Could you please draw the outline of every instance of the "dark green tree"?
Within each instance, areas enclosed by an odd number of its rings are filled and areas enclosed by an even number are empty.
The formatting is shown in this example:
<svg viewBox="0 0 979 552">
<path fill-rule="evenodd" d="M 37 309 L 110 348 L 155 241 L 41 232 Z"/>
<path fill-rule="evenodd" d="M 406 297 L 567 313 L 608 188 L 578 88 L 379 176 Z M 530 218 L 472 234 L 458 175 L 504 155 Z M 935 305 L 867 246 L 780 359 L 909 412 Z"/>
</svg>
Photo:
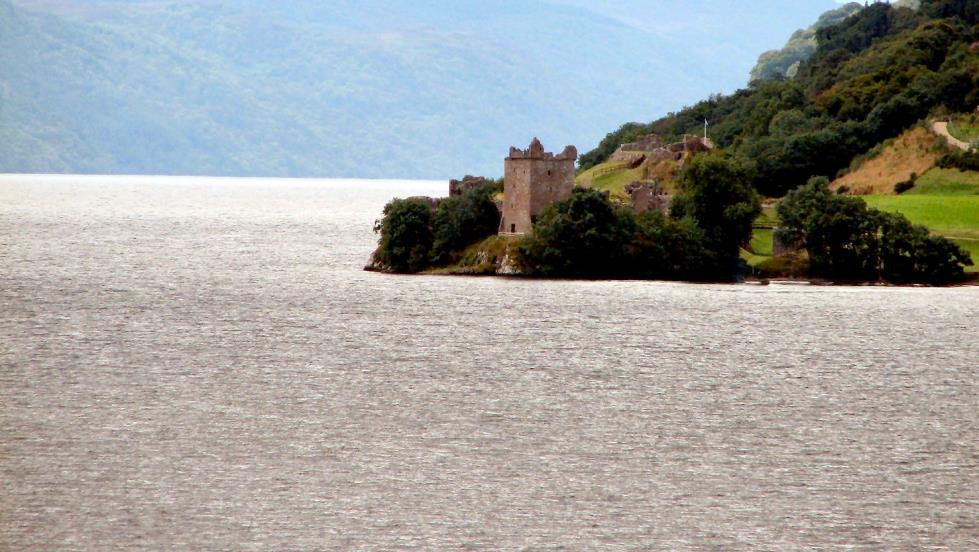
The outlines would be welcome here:
<svg viewBox="0 0 979 552">
<path fill-rule="evenodd" d="M 429 204 L 420 199 L 394 199 L 385 206 L 382 218 L 375 223 L 374 231 L 380 235 L 379 245 L 374 255 L 376 262 L 386 270 L 401 273 L 415 273 L 428 268 L 434 239 L 433 232 L 433 210 Z"/>
<path fill-rule="evenodd" d="M 671 208 L 671 217 L 678 220 L 688 217 L 703 231 L 705 248 L 710 252 L 708 266 L 712 266 L 714 277 L 725 280 L 735 278 L 740 270 L 740 248 L 750 240 L 753 222 L 761 212 L 760 198 L 751 184 L 752 176 L 749 170 L 736 159 L 717 154 L 709 154 L 693 158 L 684 169 L 679 180 L 679 192 L 674 199 Z"/>
<path fill-rule="evenodd" d="M 521 265 L 530 273 L 552 277 L 574 277 L 589 278 L 621 276 L 625 244 L 629 242 L 634 234 L 635 218 L 629 214 L 621 213 L 611 202 L 607 194 L 590 189 L 577 188 L 568 200 L 551 205 L 541 213 L 534 225 L 533 232 L 522 240 L 517 249 Z"/>
<path fill-rule="evenodd" d="M 979 151 L 971 150 L 968 153 L 960 150 L 955 150 L 937 159 L 936 165 L 943 168 L 957 169 L 963 171 L 979 171 Z"/>
<path fill-rule="evenodd" d="M 449 263 L 453 255 L 468 246 L 496 233 L 500 220 L 500 213 L 492 196 L 492 190 L 488 187 L 470 191 L 460 196 L 443 199 L 438 205 L 434 220 L 434 240 L 432 252 L 432 260 L 435 265 Z"/>
<path fill-rule="evenodd" d="M 776 210 L 779 217 L 780 225 L 776 232 L 776 238 L 785 243 L 805 243 L 807 236 L 807 231 L 812 225 L 811 219 L 817 213 L 830 201 L 832 193 L 829 189 L 829 180 L 824 177 L 813 177 L 806 184 L 791 191 L 779 202 Z"/>
<path fill-rule="evenodd" d="M 814 275 L 837 280 L 873 281 L 879 278 L 878 265 L 879 245 L 877 237 L 878 226 L 877 211 L 868 209 L 865 203 L 858 198 L 841 195 L 832 195 L 827 206 L 815 213 L 811 220 L 806 242 L 810 260 L 810 266 Z"/>
<path fill-rule="evenodd" d="M 880 271 L 882 279 L 897 283 L 927 283 L 937 285 L 945 285 L 962 281 L 964 277 L 964 266 L 970 266 L 974 263 L 967 253 L 952 242 L 942 237 L 932 236 L 924 226 L 914 225 L 902 215 L 894 213 L 881 213 L 878 219 L 880 223 Z"/>
<path fill-rule="evenodd" d="M 839 280 L 878 280 L 878 213 L 867 209 L 866 204 L 858 198 L 833 194 L 828 189 L 828 180 L 822 177 L 810 179 L 807 184 L 789 193 L 779 204 L 777 208 L 781 226 L 778 231 L 778 238 L 783 241 L 803 243 L 809 255 L 811 273 L 816 276 Z"/>
<path fill-rule="evenodd" d="M 979 0 L 922 0 L 921 5 L 921 11 L 933 17 L 940 17 L 945 18 L 954 17 L 958 17 L 970 23 L 974 24 L 979 23 Z"/>
<path fill-rule="evenodd" d="M 776 235 L 780 240 L 803 244 L 809 256 L 811 275 L 837 280 L 864 281 L 883 280 L 898 283 L 922 283 L 945 285 L 963 280 L 965 267 L 973 263 L 966 252 L 947 239 L 930 235 L 925 227 L 913 225 L 901 214 L 884 213 L 867 207 L 862 199 L 832 194 L 828 189 L 828 179 L 815 177 L 805 185 L 791 192 L 779 203 L 778 210 L 781 225 Z"/>
<path fill-rule="evenodd" d="M 649 211 L 636 217 L 635 231 L 632 239 L 625 247 L 625 266 L 624 275 L 638 279 L 685 280 L 702 280 L 711 278 L 706 262 L 708 258 L 703 231 L 689 217 L 679 220 L 672 220 L 657 211 Z"/>
</svg>

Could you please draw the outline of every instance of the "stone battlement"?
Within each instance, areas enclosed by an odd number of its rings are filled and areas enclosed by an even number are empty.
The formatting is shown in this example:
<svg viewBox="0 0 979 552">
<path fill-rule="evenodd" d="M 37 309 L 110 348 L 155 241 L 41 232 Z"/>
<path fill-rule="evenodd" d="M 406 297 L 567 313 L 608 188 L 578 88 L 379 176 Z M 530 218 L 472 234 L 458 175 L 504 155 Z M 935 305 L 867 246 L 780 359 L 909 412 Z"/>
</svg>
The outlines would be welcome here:
<svg viewBox="0 0 979 552">
<path fill-rule="evenodd" d="M 568 146 L 559 154 L 544 151 L 544 147 L 538 139 L 534 138 L 528 149 L 523 150 L 511 146 L 507 160 L 525 159 L 548 160 L 571 160 L 576 161 L 578 156 L 575 146 Z"/>
</svg>

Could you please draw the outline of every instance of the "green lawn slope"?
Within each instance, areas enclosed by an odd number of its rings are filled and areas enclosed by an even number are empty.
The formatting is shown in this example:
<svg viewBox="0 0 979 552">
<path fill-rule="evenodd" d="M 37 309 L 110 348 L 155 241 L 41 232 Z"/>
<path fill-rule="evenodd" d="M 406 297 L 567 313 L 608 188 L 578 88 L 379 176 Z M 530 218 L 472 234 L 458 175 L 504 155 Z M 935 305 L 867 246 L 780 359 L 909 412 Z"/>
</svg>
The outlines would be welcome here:
<svg viewBox="0 0 979 552">
<path fill-rule="evenodd" d="M 861 196 L 869 206 L 887 212 L 895 212 L 903 214 L 913 223 L 926 226 L 934 233 L 948 238 L 970 253 L 975 262 L 979 264 L 979 173 L 968 173 L 952 170 L 934 169 L 919 179 L 919 183 L 914 190 L 903 195 L 875 195 Z M 742 257 L 753 267 L 762 267 L 772 261 L 772 231 L 769 227 L 777 225 L 773 209 L 766 209 L 756 222 L 750 246 L 742 252 Z M 979 272 L 979 266 L 967 267 L 967 272 Z"/>
<path fill-rule="evenodd" d="M 965 195 L 979 195 L 979 173 L 962 171 L 954 169 L 933 168 L 919 177 L 914 187 L 903 195 L 940 195 L 944 196 Z"/>
<path fill-rule="evenodd" d="M 888 212 L 898 212 L 903 214 L 916 224 L 926 225 L 933 233 L 955 238 L 964 238 L 979 239 L 979 195 L 920 195 L 884 196 L 867 196 L 863 198 L 869 206 Z"/>
<path fill-rule="evenodd" d="M 954 137 L 965 142 L 975 143 L 979 142 L 979 117 L 975 114 L 955 117 L 949 125 L 948 129 L 950 134 Z"/>
<path fill-rule="evenodd" d="M 625 191 L 625 186 L 642 178 L 642 167 L 630 168 L 627 163 L 610 161 L 598 165 L 580 173 L 576 178 L 577 185 L 609 192 L 613 196 L 623 199 L 628 197 Z"/>
<path fill-rule="evenodd" d="M 631 167 L 629 163 L 618 161 L 606 161 L 579 173 L 576 178 L 576 185 L 593 188 L 597 190 L 608 192 L 614 197 L 624 200 L 629 199 L 624 188 L 629 184 L 635 182 L 655 182 L 664 190 L 669 193 L 674 193 L 676 189 L 676 183 L 682 164 L 670 159 L 649 162 L 648 160 L 637 167 Z"/>
<path fill-rule="evenodd" d="M 975 262 L 979 263 L 979 195 L 940 195 L 936 193 L 928 194 L 919 193 L 914 195 L 888 196 L 867 196 L 863 198 L 870 206 L 884 211 L 901 213 L 914 223 L 927 226 L 933 233 L 947 237 L 969 252 Z M 979 267 L 966 267 L 969 272 L 979 272 Z"/>
</svg>

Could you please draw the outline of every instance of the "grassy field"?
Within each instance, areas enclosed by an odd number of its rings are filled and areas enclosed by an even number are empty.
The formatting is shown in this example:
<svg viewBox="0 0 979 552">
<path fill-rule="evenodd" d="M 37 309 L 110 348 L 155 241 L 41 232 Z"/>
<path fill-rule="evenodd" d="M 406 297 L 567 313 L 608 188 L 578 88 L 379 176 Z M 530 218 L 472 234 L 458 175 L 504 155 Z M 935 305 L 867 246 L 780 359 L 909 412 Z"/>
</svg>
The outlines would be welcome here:
<svg viewBox="0 0 979 552">
<path fill-rule="evenodd" d="M 934 195 L 919 194 L 915 195 L 887 196 L 863 196 L 869 206 L 885 211 L 902 213 L 915 223 L 925 225 L 935 233 L 949 237 L 979 240 L 979 195 Z"/>
<path fill-rule="evenodd" d="M 888 195 L 862 196 L 869 206 L 885 211 L 902 213 L 914 223 L 927 226 L 934 233 L 948 237 L 971 255 L 975 262 L 979 264 L 979 195 L 976 191 L 966 192 L 962 186 L 951 188 L 942 180 L 940 172 L 930 181 L 926 180 L 922 188 L 927 189 L 929 182 L 945 191 L 945 195 L 919 193 L 914 195 L 910 193 L 899 196 Z M 741 253 L 750 266 L 760 266 L 771 260 L 773 231 L 759 226 L 777 225 L 773 210 L 766 209 L 757 221 L 749 249 Z M 978 272 L 979 266 L 967 267 L 967 272 Z M 971 175 L 978 179 L 979 175 Z"/>
<path fill-rule="evenodd" d="M 778 225 L 778 218 L 775 207 L 770 206 L 766 207 L 763 206 L 762 212 L 756 220 L 754 224 L 758 226 L 773 228 Z"/>
<path fill-rule="evenodd" d="M 970 115 L 957 118 L 948 126 L 949 134 L 960 140 L 967 142 L 974 142 L 979 141 L 979 119 L 974 115 Z"/>
<path fill-rule="evenodd" d="M 678 166 L 673 160 L 663 160 L 655 163 L 647 162 L 637 168 L 629 168 L 628 163 L 610 161 L 596 166 L 576 176 L 576 184 L 589 186 L 600 191 L 606 191 L 622 199 L 629 199 L 624 187 L 635 181 L 655 181 L 667 192 L 675 191 Z"/>
<path fill-rule="evenodd" d="M 966 172 L 953 169 L 946 169 L 934 168 L 923 174 L 916 182 L 915 187 L 904 194 L 907 195 L 979 195 L 979 173 L 973 172 Z"/>
<path fill-rule="evenodd" d="M 772 255 L 773 247 L 773 235 L 774 231 L 770 229 L 755 229 L 752 234 L 752 238 L 750 244 L 751 253 L 756 256 L 764 257 L 768 257 Z"/>
<path fill-rule="evenodd" d="M 884 211 L 901 213 L 914 223 L 926 226 L 934 233 L 947 237 L 969 252 L 975 262 L 979 265 L 979 173 L 947 169 L 933 168 L 919 177 L 914 188 L 902 195 L 874 195 L 862 197 L 868 205 Z M 979 266 L 967 267 L 967 272 L 978 272 Z"/>
<path fill-rule="evenodd" d="M 624 190 L 625 186 L 642 178 L 642 168 L 629 169 L 626 164 L 617 162 L 603 163 L 583 172 L 575 178 L 579 186 L 590 182 L 590 187 L 602 191 L 608 191 L 613 195 L 622 198 L 628 197 Z"/>
</svg>

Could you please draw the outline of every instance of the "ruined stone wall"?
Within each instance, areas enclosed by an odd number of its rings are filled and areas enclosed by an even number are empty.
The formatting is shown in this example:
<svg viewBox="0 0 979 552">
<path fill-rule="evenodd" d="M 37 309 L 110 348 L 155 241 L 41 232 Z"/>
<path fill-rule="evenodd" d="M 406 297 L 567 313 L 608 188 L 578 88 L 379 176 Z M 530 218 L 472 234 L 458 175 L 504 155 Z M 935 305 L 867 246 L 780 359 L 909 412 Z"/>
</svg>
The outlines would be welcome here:
<svg viewBox="0 0 979 552">
<path fill-rule="evenodd" d="M 671 198 L 657 183 L 651 182 L 633 182 L 625 187 L 626 192 L 630 198 L 630 207 L 636 214 L 640 214 L 654 210 L 662 213 L 667 214 Z"/>
<path fill-rule="evenodd" d="M 524 234 L 531 230 L 537 215 L 551 204 L 564 200 L 571 196 L 575 182 L 575 164 L 577 157 L 577 150 L 572 146 L 568 146 L 562 153 L 557 155 L 544 151 L 539 141 L 535 139 L 528 150 L 521 150 L 511 147 L 510 156 L 505 160 L 504 195 L 500 233 L 509 234 Z"/>
<path fill-rule="evenodd" d="M 620 149 L 616 151 L 610 156 L 610 160 L 614 162 L 628 162 L 630 163 L 637 159 L 645 157 L 648 152 L 638 151 L 627 151 Z"/>
<path fill-rule="evenodd" d="M 668 159 L 680 161 L 685 153 L 697 154 L 713 149 L 713 142 L 700 136 L 684 135 L 680 142 L 666 144 L 662 139 L 655 135 L 647 135 L 637 142 L 624 144 L 619 147 L 610 157 L 611 161 L 629 162 L 644 154 L 648 160 L 657 161 Z"/>
<path fill-rule="evenodd" d="M 490 185 L 487 179 L 483 177 L 475 177 L 467 174 L 462 180 L 450 180 L 449 187 L 449 196 L 452 197 L 460 196 L 467 192 L 475 190 Z"/>
</svg>

